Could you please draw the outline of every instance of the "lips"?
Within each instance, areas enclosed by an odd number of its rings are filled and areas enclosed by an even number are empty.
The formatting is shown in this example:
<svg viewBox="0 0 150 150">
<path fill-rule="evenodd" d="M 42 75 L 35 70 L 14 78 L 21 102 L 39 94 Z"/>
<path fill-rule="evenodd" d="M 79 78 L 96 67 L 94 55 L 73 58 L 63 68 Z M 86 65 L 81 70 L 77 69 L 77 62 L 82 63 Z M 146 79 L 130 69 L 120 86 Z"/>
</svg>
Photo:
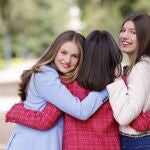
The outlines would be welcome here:
<svg viewBox="0 0 150 150">
<path fill-rule="evenodd" d="M 66 69 L 70 68 L 70 65 L 66 64 L 62 64 L 62 67 Z"/>
<path fill-rule="evenodd" d="M 126 41 L 122 41 L 122 44 L 125 45 L 131 45 L 133 43 Z"/>
<path fill-rule="evenodd" d="M 133 43 L 126 41 L 121 41 L 121 46 L 123 47 L 127 47 L 131 45 Z"/>
</svg>

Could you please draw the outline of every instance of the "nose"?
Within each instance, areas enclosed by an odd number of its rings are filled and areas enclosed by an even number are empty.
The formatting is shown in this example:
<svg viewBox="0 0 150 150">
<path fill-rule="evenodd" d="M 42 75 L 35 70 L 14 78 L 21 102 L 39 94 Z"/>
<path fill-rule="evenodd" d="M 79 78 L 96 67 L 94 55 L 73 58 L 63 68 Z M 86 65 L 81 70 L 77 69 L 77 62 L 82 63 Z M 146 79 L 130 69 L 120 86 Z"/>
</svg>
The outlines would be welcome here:
<svg viewBox="0 0 150 150">
<path fill-rule="evenodd" d="M 70 63 L 71 59 L 71 56 L 67 55 L 69 56 L 66 56 L 65 61 L 66 63 Z"/>
<path fill-rule="evenodd" d="M 128 38 L 129 36 L 129 32 L 125 31 L 126 32 L 123 32 L 121 36 L 123 37 L 121 38 Z"/>
</svg>

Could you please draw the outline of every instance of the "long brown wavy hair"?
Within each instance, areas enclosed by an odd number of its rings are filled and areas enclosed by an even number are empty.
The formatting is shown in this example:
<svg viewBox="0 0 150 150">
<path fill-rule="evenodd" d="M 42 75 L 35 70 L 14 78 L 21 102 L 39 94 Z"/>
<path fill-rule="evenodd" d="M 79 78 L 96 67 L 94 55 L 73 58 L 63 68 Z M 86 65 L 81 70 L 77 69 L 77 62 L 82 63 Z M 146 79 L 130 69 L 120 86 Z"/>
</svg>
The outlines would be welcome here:
<svg viewBox="0 0 150 150">
<path fill-rule="evenodd" d="M 28 87 L 28 86 L 32 73 L 36 73 L 41 72 L 41 71 L 40 67 L 44 65 L 48 65 L 55 61 L 54 60 L 61 45 L 67 42 L 74 41 L 72 42 L 76 43 L 80 51 L 80 58 L 76 68 L 72 71 L 66 74 L 64 74 L 61 76 L 63 80 L 63 82 L 70 82 L 76 79 L 80 68 L 82 64 L 83 60 L 83 50 L 85 39 L 81 34 L 71 30 L 69 30 L 62 33 L 57 37 L 56 38 L 52 43 L 47 49 L 41 57 L 36 63 L 36 64 L 32 66 L 32 68 L 28 70 L 24 70 L 21 76 L 21 81 L 19 84 L 18 94 L 23 102 L 26 98 L 26 95 Z"/>
</svg>

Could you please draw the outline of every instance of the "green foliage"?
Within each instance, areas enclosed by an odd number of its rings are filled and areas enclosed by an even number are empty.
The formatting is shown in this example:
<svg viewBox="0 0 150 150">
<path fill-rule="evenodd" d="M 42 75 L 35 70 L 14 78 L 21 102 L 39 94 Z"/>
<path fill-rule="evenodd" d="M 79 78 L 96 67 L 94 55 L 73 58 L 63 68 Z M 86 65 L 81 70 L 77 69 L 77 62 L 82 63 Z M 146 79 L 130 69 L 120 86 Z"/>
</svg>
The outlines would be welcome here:
<svg viewBox="0 0 150 150">
<path fill-rule="evenodd" d="M 10 0 L 1 0 L 0 3 L 0 13 L 3 20 L 7 19 L 5 18 L 8 17 L 7 12 L 6 6 L 7 8 Z"/>
<path fill-rule="evenodd" d="M 4 35 L 3 36 L 7 33 L 11 34 L 12 40 L 11 39 L 12 50 L 17 56 L 21 56 L 22 55 L 23 47 L 25 47 L 23 43 L 24 43 L 24 39 L 26 39 L 26 45 L 28 50 L 36 55 L 40 55 L 43 50 L 47 47 L 53 38 L 55 36 L 59 33 L 65 30 L 67 26 L 69 17 L 69 8 L 72 3 L 73 2 L 69 0 L 65 0 L 65 2 L 57 0 L 21 0 L 23 1 L 13 0 L 9 1 L 7 0 L 7 5 L 5 3 L 1 6 L 3 11 L 0 11 L 0 15 L 2 16 L 3 12 L 7 12 L 7 17 L 0 17 L 0 27 L 4 29 L 0 31 L 0 33 Z M 1 41 L 3 40 L 0 40 L 0 47 L 2 43 Z M 6 1 L 2 0 L 1 3 Z M 3 55 L 1 51 L 0 55 Z M 3 38 L 2 36 L 1 39 Z"/>
<path fill-rule="evenodd" d="M 121 23 L 123 19 L 129 12 L 141 10 L 150 13 L 150 9 L 149 0 L 88 0 L 64 0 L 66 1 L 58 0 L 20 0 L 22 1 L 14 0 L 0 0 L 0 29 L 1 27 L 0 34 L 0 58 L 4 58 L 4 37 L 6 36 L 6 32 L 10 34 L 12 39 L 11 40 L 12 50 L 18 57 L 22 56 L 24 52 L 28 51 L 32 55 L 39 56 L 47 47 L 51 42 L 56 35 L 68 28 L 69 20 L 69 10 L 70 6 L 74 5 L 74 4 L 79 6 L 81 10 L 81 20 L 85 26 L 81 32 L 85 35 L 90 31 L 94 29 L 108 30 L 117 39 Z"/>
<path fill-rule="evenodd" d="M 150 1 L 148 0 L 143 0 L 145 1 L 141 0 L 137 0 L 139 1 L 136 3 L 137 4 L 133 6 L 134 11 L 135 10 L 144 11 L 150 14 Z"/>
<path fill-rule="evenodd" d="M 120 29 L 120 24 L 121 26 L 122 21 L 125 17 L 125 16 L 131 12 L 136 11 L 144 10 L 149 13 L 150 13 L 150 9 L 149 0 L 143 0 L 145 1 L 139 0 L 87 0 L 89 1 L 83 0 L 78 0 L 78 3 L 82 11 L 82 17 L 83 21 L 85 24 L 85 29 L 82 31 L 87 34 L 90 31 L 94 29 L 96 29 L 107 30 L 111 32 L 113 36 L 117 39 L 118 34 Z"/>
</svg>

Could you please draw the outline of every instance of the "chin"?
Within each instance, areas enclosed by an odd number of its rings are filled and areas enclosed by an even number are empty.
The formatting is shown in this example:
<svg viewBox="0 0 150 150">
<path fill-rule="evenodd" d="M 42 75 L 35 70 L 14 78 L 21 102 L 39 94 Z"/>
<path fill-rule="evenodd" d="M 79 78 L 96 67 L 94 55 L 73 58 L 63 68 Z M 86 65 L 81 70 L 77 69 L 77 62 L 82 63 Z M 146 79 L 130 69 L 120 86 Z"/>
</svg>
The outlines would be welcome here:
<svg viewBox="0 0 150 150">
<path fill-rule="evenodd" d="M 128 53 L 129 50 L 125 48 L 121 48 L 121 51 L 125 53 Z"/>
<path fill-rule="evenodd" d="M 67 70 L 61 70 L 62 73 L 65 74 L 71 71 Z"/>
</svg>

